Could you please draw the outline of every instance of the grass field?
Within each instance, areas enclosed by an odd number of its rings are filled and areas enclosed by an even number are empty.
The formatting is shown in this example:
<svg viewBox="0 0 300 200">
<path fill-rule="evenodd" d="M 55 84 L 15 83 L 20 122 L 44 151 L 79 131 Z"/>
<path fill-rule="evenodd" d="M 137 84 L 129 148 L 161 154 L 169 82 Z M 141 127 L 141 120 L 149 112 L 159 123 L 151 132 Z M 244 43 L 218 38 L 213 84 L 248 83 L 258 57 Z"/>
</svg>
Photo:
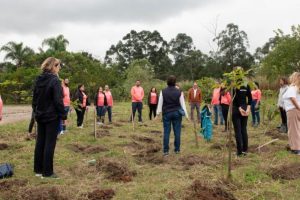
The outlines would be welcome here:
<svg viewBox="0 0 300 200">
<path fill-rule="evenodd" d="M 148 121 L 148 108 L 144 107 L 144 125 L 136 124 L 134 132 L 131 123 L 127 123 L 130 113 L 130 103 L 117 103 L 113 110 L 113 124 L 97 129 L 97 139 L 94 139 L 93 111 L 89 110 L 89 115 L 84 129 L 76 129 L 75 124 L 75 112 L 71 114 L 68 133 L 59 137 L 55 153 L 54 170 L 59 176 L 60 180 L 48 180 L 35 177 L 33 171 L 33 153 L 35 140 L 25 140 L 28 121 L 0 126 L 0 163 L 9 162 L 15 165 L 15 177 L 0 181 L 0 199 L 22 199 L 26 200 L 49 199 L 57 200 L 62 199 L 142 199 L 239 199 L 243 200 L 274 199 L 280 199 L 295 200 L 300 199 L 300 157 L 291 154 L 286 150 L 287 140 L 286 135 L 280 135 L 274 127 L 278 124 L 278 121 L 271 122 L 271 130 L 264 134 L 264 124 L 258 128 L 249 127 L 249 154 L 242 158 L 236 158 L 233 151 L 233 173 L 232 181 L 226 181 L 227 165 L 227 134 L 222 132 L 223 127 L 214 127 L 214 133 L 213 140 L 207 144 L 201 137 L 199 141 L 199 148 L 196 148 L 192 122 L 184 120 L 182 132 L 181 154 L 177 155 L 173 153 L 173 134 L 170 141 L 171 153 L 169 157 L 163 158 L 161 149 L 162 143 L 162 124 L 159 120 L 155 122 Z M 258 152 L 256 147 L 278 137 L 281 139 L 263 148 Z M 90 161 L 95 158 L 96 162 Z"/>
</svg>

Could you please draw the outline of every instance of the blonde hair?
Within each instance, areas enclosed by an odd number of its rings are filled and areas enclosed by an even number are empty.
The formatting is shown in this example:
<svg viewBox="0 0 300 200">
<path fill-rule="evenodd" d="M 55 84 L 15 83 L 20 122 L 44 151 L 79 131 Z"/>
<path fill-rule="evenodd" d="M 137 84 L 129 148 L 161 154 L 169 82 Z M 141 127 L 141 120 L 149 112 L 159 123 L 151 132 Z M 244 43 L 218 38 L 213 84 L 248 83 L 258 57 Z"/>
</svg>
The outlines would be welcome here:
<svg viewBox="0 0 300 200">
<path fill-rule="evenodd" d="M 291 85 L 298 87 L 299 90 L 300 88 L 300 72 L 295 72 L 289 77 Z"/>
<path fill-rule="evenodd" d="M 58 64 L 60 64 L 60 60 L 53 57 L 47 57 L 49 58 L 45 59 L 41 66 L 42 71 L 48 71 L 53 73 L 54 71 L 54 67 L 57 67 Z"/>
</svg>

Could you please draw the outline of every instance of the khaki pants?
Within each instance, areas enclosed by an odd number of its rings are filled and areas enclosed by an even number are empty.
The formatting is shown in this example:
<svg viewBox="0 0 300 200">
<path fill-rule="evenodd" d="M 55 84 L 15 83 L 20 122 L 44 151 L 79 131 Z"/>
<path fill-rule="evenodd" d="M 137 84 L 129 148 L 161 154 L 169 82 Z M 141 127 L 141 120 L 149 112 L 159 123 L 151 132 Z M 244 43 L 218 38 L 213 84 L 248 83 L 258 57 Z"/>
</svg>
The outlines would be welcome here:
<svg viewBox="0 0 300 200">
<path fill-rule="evenodd" d="M 296 109 L 292 109 L 287 112 L 287 119 L 288 131 L 289 143 L 291 150 L 300 150 L 300 111 Z"/>
</svg>

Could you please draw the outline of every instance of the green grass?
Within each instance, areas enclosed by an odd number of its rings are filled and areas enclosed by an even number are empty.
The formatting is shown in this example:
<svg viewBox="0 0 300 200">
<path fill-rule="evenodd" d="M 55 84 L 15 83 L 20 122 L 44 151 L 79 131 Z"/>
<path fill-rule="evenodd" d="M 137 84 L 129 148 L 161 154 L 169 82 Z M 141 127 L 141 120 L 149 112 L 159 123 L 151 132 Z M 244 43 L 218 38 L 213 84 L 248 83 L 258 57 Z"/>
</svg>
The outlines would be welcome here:
<svg viewBox="0 0 300 200">
<path fill-rule="evenodd" d="M 33 169 L 33 161 L 34 141 L 25 141 L 27 126 L 27 121 L 0 126 L 0 143 L 8 143 L 9 149 L 0 151 L 0 163 L 9 162 L 15 164 L 15 176 L 10 180 L 19 179 L 28 179 L 28 184 L 10 193 L 10 199 L 18 199 L 21 192 L 36 187 L 53 185 L 72 199 L 85 199 L 81 196 L 98 188 L 102 189 L 111 188 L 117 192 L 113 199 L 168 199 L 168 193 L 173 193 L 173 199 L 183 199 L 189 186 L 197 179 L 211 187 L 215 186 L 226 177 L 227 169 L 227 149 L 219 150 L 210 148 L 215 143 L 224 144 L 227 137 L 225 133 L 221 133 L 222 127 L 214 127 L 214 134 L 213 139 L 209 144 L 201 138 L 199 142 L 199 148 L 195 148 L 195 139 L 193 131 L 193 124 L 185 120 L 182 124 L 186 127 L 182 129 L 181 155 L 173 155 L 173 134 L 170 140 L 170 155 L 167 162 L 162 164 L 138 163 L 134 156 L 135 152 L 123 146 L 132 142 L 131 135 L 145 136 L 153 138 L 157 143 L 162 144 L 161 134 L 150 134 L 150 130 L 162 131 L 162 124 L 159 119 L 155 122 L 148 121 L 148 108 L 144 106 L 143 116 L 146 126 L 135 126 L 134 132 L 131 123 L 126 122 L 130 117 L 130 103 L 117 103 L 113 110 L 113 121 L 120 121 L 123 126 L 110 128 L 110 136 L 96 139 L 93 138 L 93 113 L 90 109 L 87 124 L 83 130 L 75 128 L 75 113 L 73 112 L 69 120 L 69 132 L 59 138 L 55 152 L 54 169 L 61 178 L 60 180 L 43 180 L 34 176 Z M 236 159 L 233 153 L 234 164 L 232 174 L 234 187 L 227 187 L 228 191 L 232 193 L 237 199 L 245 200 L 250 199 L 282 199 L 293 200 L 300 199 L 300 180 L 281 181 L 272 179 L 267 173 L 271 167 L 297 162 L 300 164 L 299 157 L 292 155 L 285 150 L 286 141 L 281 140 L 268 146 L 271 151 L 259 153 L 249 153 L 248 157 Z M 89 160 L 102 158 L 109 157 L 125 163 L 129 166 L 130 170 L 134 170 L 138 173 L 131 182 L 126 183 L 112 181 L 106 178 L 106 173 L 95 171 L 94 167 L 87 164 Z M 76 153 L 67 148 L 67 144 L 100 145 L 107 147 L 109 151 L 93 154 Z M 186 169 L 182 163 L 181 159 L 191 154 L 208 157 L 216 161 L 216 165 L 197 164 Z M 249 126 L 249 145 L 257 145 L 265 143 L 271 140 L 269 136 L 263 135 L 264 128 L 253 128 Z M 7 199 L 7 192 L 1 191 L 1 180 L 0 182 L 0 199 Z M 155 157 L 162 157 L 162 152 L 155 153 Z M 272 127 L 277 126 L 278 120 L 272 122 Z M 146 144 L 139 142 L 142 146 Z"/>
</svg>

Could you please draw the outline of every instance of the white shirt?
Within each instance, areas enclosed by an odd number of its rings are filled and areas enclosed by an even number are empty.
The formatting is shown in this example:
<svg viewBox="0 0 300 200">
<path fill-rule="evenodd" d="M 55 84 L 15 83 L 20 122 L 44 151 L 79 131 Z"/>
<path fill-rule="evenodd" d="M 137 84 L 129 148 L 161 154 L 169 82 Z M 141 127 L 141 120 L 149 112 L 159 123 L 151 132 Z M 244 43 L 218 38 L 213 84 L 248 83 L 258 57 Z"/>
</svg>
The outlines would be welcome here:
<svg viewBox="0 0 300 200">
<path fill-rule="evenodd" d="M 157 115 L 159 115 L 162 111 L 163 101 L 163 97 L 162 92 L 161 90 L 159 97 L 157 109 Z M 185 113 L 185 117 L 188 119 L 188 114 L 185 103 L 183 92 L 182 91 L 180 98 L 180 104 Z"/>
<path fill-rule="evenodd" d="M 194 100 L 196 98 L 197 90 L 198 89 L 194 89 Z"/>
<path fill-rule="evenodd" d="M 284 107 L 286 111 L 292 110 L 292 109 L 296 108 L 294 104 L 292 103 L 291 99 L 292 97 L 296 98 L 296 102 L 297 101 L 299 105 L 300 103 L 300 96 L 299 89 L 295 86 L 289 86 L 287 90 L 283 95 L 283 97 Z"/>
<path fill-rule="evenodd" d="M 278 97 L 278 101 L 277 106 L 280 107 L 284 108 L 284 104 L 283 97 L 284 93 L 287 91 L 288 87 L 288 85 L 284 85 L 284 86 L 280 88 Z"/>
</svg>

